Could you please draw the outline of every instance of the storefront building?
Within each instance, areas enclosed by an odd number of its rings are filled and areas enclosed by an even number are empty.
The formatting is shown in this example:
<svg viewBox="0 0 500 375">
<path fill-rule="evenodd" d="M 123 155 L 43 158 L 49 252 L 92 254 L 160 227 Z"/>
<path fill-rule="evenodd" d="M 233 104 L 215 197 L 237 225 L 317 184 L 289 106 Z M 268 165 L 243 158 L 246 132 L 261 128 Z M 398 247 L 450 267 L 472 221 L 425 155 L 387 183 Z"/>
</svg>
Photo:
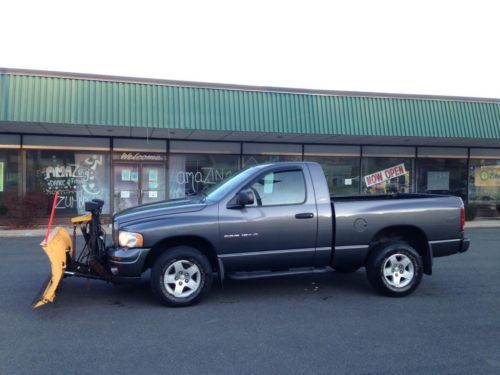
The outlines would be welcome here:
<svg viewBox="0 0 500 375">
<path fill-rule="evenodd" d="M 94 198 L 105 199 L 104 213 L 108 215 L 136 205 L 192 195 L 209 187 L 242 168 L 259 163 L 293 160 L 315 161 L 322 164 L 332 195 L 352 195 L 415 192 L 459 195 L 467 204 L 469 219 L 500 219 L 500 99 L 455 98 L 264 88 L 31 71 L 0 69 L 0 223 L 8 223 L 19 214 L 20 206 L 31 207 L 25 217 L 46 219 L 54 192 L 60 192 L 57 213 L 59 220 L 84 212 L 84 201 Z"/>
</svg>

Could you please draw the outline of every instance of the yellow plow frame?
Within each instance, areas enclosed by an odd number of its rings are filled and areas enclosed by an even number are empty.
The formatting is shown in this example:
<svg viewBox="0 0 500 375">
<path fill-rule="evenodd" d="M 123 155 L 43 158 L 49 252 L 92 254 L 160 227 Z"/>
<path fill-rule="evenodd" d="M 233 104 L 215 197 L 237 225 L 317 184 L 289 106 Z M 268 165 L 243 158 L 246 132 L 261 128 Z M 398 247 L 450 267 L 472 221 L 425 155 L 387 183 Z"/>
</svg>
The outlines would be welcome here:
<svg viewBox="0 0 500 375">
<path fill-rule="evenodd" d="M 40 245 L 49 258 L 51 269 L 51 275 L 45 288 L 42 294 L 35 299 L 32 306 L 37 308 L 55 300 L 56 296 L 56 292 L 60 284 L 67 266 L 67 262 L 70 258 L 69 254 L 73 253 L 73 242 L 71 237 L 67 230 L 58 226 L 48 238 L 48 241 L 42 241 Z"/>
<path fill-rule="evenodd" d="M 102 255 L 105 244 L 102 238 L 103 232 L 99 220 L 101 209 L 104 202 L 96 199 L 91 202 L 86 202 L 86 210 L 92 212 L 71 219 L 73 227 L 73 235 L 71 236 L 65 228 L 59 227 L 50 232 L 50 228 L 54 217 L 55 209 L 58 198 L 58 193 L 56 193 L 53 204 L 45 239 L 40 244 L 43 250 L 49 258 L 51 269 L 51 274 L 44 285 L 45 286 L 32 303 L 33 308 L 37 308 L 49 303 L 54 302 L 58 290 L 64 277 L 69 276 L 82 277 L 90 279 L 98 279 L 107 281 L 111 281 L 112 276 L 102 263 Z M 77 226 L 80 226 L 85 242 L 85 246 L 77 259 L 75 247 Z"/>
</svg>

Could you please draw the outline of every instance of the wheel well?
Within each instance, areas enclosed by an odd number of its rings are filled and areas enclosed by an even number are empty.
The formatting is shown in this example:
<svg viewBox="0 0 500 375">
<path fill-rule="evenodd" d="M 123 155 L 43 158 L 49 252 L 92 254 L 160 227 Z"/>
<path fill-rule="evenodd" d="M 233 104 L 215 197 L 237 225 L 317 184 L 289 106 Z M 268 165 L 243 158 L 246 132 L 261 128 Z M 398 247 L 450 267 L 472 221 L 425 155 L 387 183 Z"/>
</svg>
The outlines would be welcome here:
<svg viewBox="0 0 500 375">
<path fill-rule="evenodd" d="M 424 266 L 424 273 L 428 274 L 432 274 L 432 257 L 426 235 L 420 228 L 412 226 L 393 226 L 385 228 L 377 233 L 370 242 L 370 253 L 378 245 L 386 242 L 399 241 L 403 241 L 409 243 L 419 253 L 422 258 Z"/>
<path fill-rule="evenodd" d="M 215 249 L 209 241 L 200 237 L 192 236 L 181 236 L 179 237 L 175 237 L 162 240 L 155 244 L 149 253 L 146 259 L 143 271 L 152 267 L 157 259 L 166 251 L 170 248 L 177 246 L 189 246 L 195 248 L 204 254 L 210 262 L 213 270 L 218 272 L 219 270 L 218 260 Z"/>
</svg>

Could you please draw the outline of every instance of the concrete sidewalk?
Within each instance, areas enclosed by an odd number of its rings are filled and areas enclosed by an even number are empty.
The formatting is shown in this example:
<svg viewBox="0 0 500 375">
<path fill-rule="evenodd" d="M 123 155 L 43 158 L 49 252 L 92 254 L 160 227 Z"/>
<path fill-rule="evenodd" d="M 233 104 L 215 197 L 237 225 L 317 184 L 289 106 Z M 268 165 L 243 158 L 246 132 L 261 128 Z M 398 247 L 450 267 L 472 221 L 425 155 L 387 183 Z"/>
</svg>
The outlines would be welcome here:
<svg viewBox="0 0 500 375">
<path fill-rule="evenodd" d="M 500 228 L 500 220 L 480 220 L 476 221 L 466 222 L 465 226 L 466 230 L 468 228 Z"/>
<path fill-rule="evenodd" d="M 39 237 L 41 241 L 45 235 L 46 231 L 46 227 L 37 227 L 39 228 L 25 229 L 0 229 L 0 238 L 5 237 Z M 482 220 L 478 221 L 466 222 L 465 229 L 473 228 L 500 228 L 500 220 Z M 112 234 L 111 233 L 111 225 L 102 225 L 108 235 Z M 68 226 L 64 226 L 71 235 L 72 232 L 72 227 Z M 80 231 L 78 229 L 77 234 L 80 235 Z"/>
<path fill-rule="evenodd" d="M 38 237 L 42 240 L 46 234 L 46 225 L 45 227 L 41 227 L 26 229 L 8 229 L 0 228 L 0 238 L 5 237 Z M 111 225 L 102 225 L 107 235 L 111 235 Z M 71 235 L 74 227 L 67 226 L 58 226 L 63 227 L 67 229 Z M 81 232 L 79 228 L 77 228 L 77 235 L 81 235 Z M 58 227 L 57 225 L 53 228 Z"/>
</svg>

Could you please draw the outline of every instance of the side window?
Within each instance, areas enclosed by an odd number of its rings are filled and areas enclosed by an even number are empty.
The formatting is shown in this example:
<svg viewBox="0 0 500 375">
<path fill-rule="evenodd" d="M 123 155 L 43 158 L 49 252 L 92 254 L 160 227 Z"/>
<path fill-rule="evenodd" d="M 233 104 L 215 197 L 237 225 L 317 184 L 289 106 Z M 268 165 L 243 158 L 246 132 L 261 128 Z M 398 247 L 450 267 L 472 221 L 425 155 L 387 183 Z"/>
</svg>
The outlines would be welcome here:
<svg viewBox="0 0 500 375">
<path fill-rule="evenodd" d="M 282 205 L 299 204 L 304 202 L 306 197 L 306 193 L 304 177 L 302 171 L 298 170 L 292 170 L 294 171 L 271 172 L 263 176 L 248 187 L 254 192 L 255 198 L 254 206 L 263 206 Z"/>
</svg>

